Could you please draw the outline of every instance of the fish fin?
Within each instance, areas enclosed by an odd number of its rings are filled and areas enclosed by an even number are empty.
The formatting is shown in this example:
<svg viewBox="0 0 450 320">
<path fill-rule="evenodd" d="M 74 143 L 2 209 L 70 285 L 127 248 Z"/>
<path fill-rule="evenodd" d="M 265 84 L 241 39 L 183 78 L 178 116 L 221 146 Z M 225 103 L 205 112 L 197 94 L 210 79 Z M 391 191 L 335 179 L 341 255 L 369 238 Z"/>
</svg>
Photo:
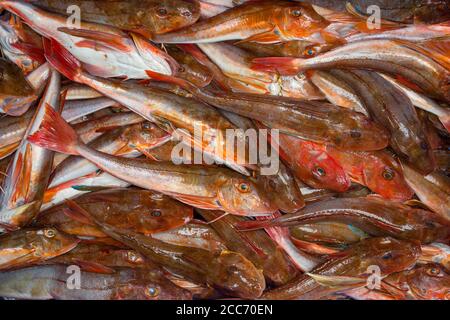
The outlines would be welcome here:
<svg viewBox="0 0 450 320">
<path fill-rule="evenodd" d="M 87 225 L 95 226 L 95 223 L 94 223 L 88 219 L 83 215 L 73 210 L 68 208 L 64 208 L 62 211 L 64 215 L 65 215 L 72 220 Z"/>
<path fill-rule="evenodd" d="M 272 43 L 279 42 L 282 40 L 279 35 L 277 35 L 275 31 L 275 27 L 271 29 L 271 30 L 253 35 L 245 39 L 235 42 L 234 45 L 236 45 L 251 42 L 264 43 L 268 44 Z"/>
<path fill-rule="evenodd" d="M 34 60 L 40 63 L 45 63 L 46 60 L 44 56 L 44 52 L 43 49 L 38 47 L 33 44 L 24 42 L 18 42 L 11 45 L 11 47 L 18 50 L 24 54 L 27 55 Z"/>
<path fill-rule="evenodd" d="M 88 211 L 83 208 L 74 201 L 70 199 L 66 199 L 65 204 L 67 205 L 68 209 L 67 208 L 63 210 L 64 214 L 76 221 L 89 225 L 96 225 L 94 221 L 90 215 Z"/>
<path fill-rule="evenodd" d="M 177 61 L 168 54 L 155 46 L 145 38 L 142 35 L 134 33 L 129 33 L 139 53 L 145 61 L 151 62 L 154 61 L 154 56 L 158 56 L 163 58 L 169 65 L 173 75 L 178 71 L 179 65 Z M 151 56 L 148 59 L 147 56 Z"/>
<path fill-rule="evenodd" d="M 32 165 L 31 145 L 27 143 L 23 157 L 22 166 L 18 172 L 16 172 L 20 174 L 20 182 L 17 183 L 14 193 L 12 197 L 16 202 L 18 199 L 22 199 L 26 202 L 27 195 L 29 190 L 31 177 Z"/>
<path fill-rule="evenodd" d="M 297 63 L 303 59 L 299 58 L 287 57 L 266 57 L 264 58 L 256 58 L 252 60 L 251 69 L 261 71 L 265 71 L 269 72 L 278 73 L 282 75 L 297 75 L 301 70 Z"/>
<path fill-rule="evenodd" d="M 152 79 L 158 81 L 171 83 L 179 86 L 191 92 L 197 90 L 197 88 L 193 84 L 188 81 L 187 80 L 172 76 L 166 75 L 149 70 L 146 70 L 147 75 Z"/>
<path fill-rule="evenodd" d="M 11 232 L 16 231 L 20 229 L 18 226 L 15 226 L 11 224 L 3 222 L 0 222 L 0 228 L 4 229 L 8 232 Z"/>
<path fill-rule="evenodd" d="M 123 36 L 106 32 L 98 31 L 83 29 L 79 29 L 64 27 L 59 27 L 57 30 L 66 34 L 77 37 L 84 38 L 100 42 L 110 47 L 118 50 L 124 52 L 132 52 L 132 47 L 125 42 Z"/>
<path fill-rule="evenodd" d="M 306 274 L 312 278 L 318 283 L 323 286 L 331 288 L 338 288 L 343 287 L 350 288 L 364 286 L 367 282 L 367 278 L 363 277 L 340 276 L 332 275 L 321 275 L 307 272 Z"/>
<path fill-rule="evenodd" d="M 298 239 L 295 238 L 291 236 L 291 240 L 297 248 L 303 251 L 310 253 L 324 255 L 334 254 L 340 251 L 336 249 L 335 249 L 315 243 L 310 242 Z"/>
<path fill-rule="evenodd" d="M 5 158 L 11 154 L 17 149 L 20 144 L 20 141 L 18 141 L 11 144 L 1 147 L 0 148 L 0 159 L 4 159 Z"/>
<path fill-rule="evenodd" d="M 82 270 L 89 272 L 105 274 L 111 274 L 116 273 L 114 269 L 99 263 L 84 260 L 76 259 L 72 260 L 75 264 L 79 266 Z"/>
<path fill-rule="evenodd" d="M 334 46 L 337 46 L 342 45 L 347 43 L 347 41 L 343 38 L 338 35 L 328 31 L 324 30 L 323 29 L 320 33 L 325 42 Z"/>
<path fill-rule="evenodd" d="M 212 210 L 219 210 L 221 209 L 220 205 L 217 204 L 214 199 L 210 198 L 203 197 L 199 197 L 187 195 L 175 194 L 169 194 L 173 197 L 182 202 L 187 204 L 201 209 Z"/>
<path fill-rule="evenodd" d="M 79 78 L 83 75 L 82 73 L 81 64 L 71 53 L 55 40 L 53 38 L 49 39 L 44 38 L 43 40 L 44 50 L 45 56 L 47 60 L 53 67 L 70 80 L 77 82 L 81 82 Z"/>
<path fill-rule="evenodd" d="M 73 155 L 79 155 L 77 149 L 81 143 L 72 127 L 54 110 L 46 103 L 44 116 L 40 130 L 28 137 L 29 141 L 41 147 L 49 149 L 58 152 Z"/>
<path fill-rule="evenodd" d="M 261 221 L 253 220 L 250 220 L 246 221 L 241 221 L 233 225 L 236 230 L 243 231 L 249 231 L 261 229 L 273 226 L 272 221 L 273 220 L 259 220 Z"/>
</svg>

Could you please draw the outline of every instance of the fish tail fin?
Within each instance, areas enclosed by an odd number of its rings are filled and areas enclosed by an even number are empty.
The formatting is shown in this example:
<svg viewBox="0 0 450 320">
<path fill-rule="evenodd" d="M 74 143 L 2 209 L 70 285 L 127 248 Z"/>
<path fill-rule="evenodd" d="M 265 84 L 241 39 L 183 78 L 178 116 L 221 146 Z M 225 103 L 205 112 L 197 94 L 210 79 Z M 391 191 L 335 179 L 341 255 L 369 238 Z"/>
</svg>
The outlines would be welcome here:
<svg viewBox="0 0 450 320">
<path fill-rule="evenodd" d="M 46 103 L 44 117 L 39 131 L 28 137 L 29 141 L 41 147 L 62 153 L 73 155 L 79 155 L 78 148 L 81 144 L 76 133 L 70 125 L 55 111 Z"/>
<path fill-rule="evenodd" d="M 251 68 L 254 70 L 278 73 L 282 75 L 294 75 L 298 74 L 301 70 L 300 62 L 305 59 L 298 58 L 288 57 L 267 57 L 263 58 L 257 58 L 253 59 Z"/>
<path fill-rule="evenodd" d="M 66 77 L 72 81 L 81 82 L 83 74 L 80 62 L 66 49 L 54 39 L 48 39 L 44 38 L 43 41 L 44 49 L 44 53 L 45 57 L 50 64 L 57 70 Z"/>
<path fill-rule="evenodd" d="M 237 230 L 242 231 L 249 231 L 261 229 L 273 226 L 272 221 L 273 220 L 259 220 L 261 221 L 254 220 L 251 220 L 247 221 L 242 221 L 235 224 L 234 226 Z"/>
</svg>

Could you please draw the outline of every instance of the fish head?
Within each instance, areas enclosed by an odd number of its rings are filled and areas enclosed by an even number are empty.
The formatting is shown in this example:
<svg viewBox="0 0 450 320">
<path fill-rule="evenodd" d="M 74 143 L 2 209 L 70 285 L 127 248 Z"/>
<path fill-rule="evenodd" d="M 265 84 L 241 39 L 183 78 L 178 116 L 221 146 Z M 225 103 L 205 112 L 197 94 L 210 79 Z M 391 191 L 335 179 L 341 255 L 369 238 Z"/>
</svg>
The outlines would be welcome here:
<svg viewBox="0 0 450 320">
<path fill-rule="evenodd" d="M 135 275 L 132 280 L 123 283 L 117 287 L 114 294 L 116 299 L 131 300 L 188 300 L 192 299 L 192 294 L 187 290 L 177 286 L 169 280 L 164 277 L 159 270 L 143 268 L 139 270 L 137 269 L 132 271 Z"/>
<path fill-rule="evenodd" d="M 423 300 L 450 300 L 450 274 L 440 264 L 430 263 L 425 265 L 416 267 L 416 268 L 408 272 L 406 276 L 406 280 L 412 294 L 415 298 Z"/>
<path fill-rule="evenodd" d="M 175 0 L 161 1 L 158 5 L 148 10 L 143 22 L 144 25 L 151 25 L 155 34 L 162 34 L 188 26 L 196 22 L 200 17 L 200 6 L 197 1 Z"/>
<path fill-rule="evenodd" d="M 317 148 L 313 143 L 305 142 L 304 145 L 303 152 L 300 152 L 298 162 L 305 167 L 305 176 L 300 178 L 307 184 L 315 188 L 333 190 L 333 191 L 342 192 L 346 191 L 351 186 L 351 182 L 341 165 L 334 160 L 326 151 L 321 148 Z"/>
<path fill-rule="evenodd" d="M 272 213 L 277 210 L 276 206 L 271 202 L 262 184 L 255 180 L 244 177 L 233 177 L 228 179 L 227 179 L 225 183 L 221 185 L 218 191 L 218 199 L 224 211 L 232 214 L 241 215 L 264 215 Z"/>
<path fill-rule="evenodd" d="M 77 246 L 80 240 L 56 229 L 57 228 L 45 228 L 31 231 L 35 240 L 32 243 L 36 250 L 35 253 L 36 254 L 43 259 L 48 259 L 68 252 Z"/>
<path fill-rule="evenodd" d="M 390 155 L 380 152 L 379 152 L 377 157 L 369 157 L 364 164 L 363 173 L 365 183 L 369 189 L 387 199 L 398 201 L 404 201 L 409 200 L 413 196 L 414 192 L 408 185 L 405 180 L 402 172 L 395 160 Z"/>
<path fill-rule="evenodd" d="M 335 125 L 330 135 L 335 146 L 344 150 L 365 151 L 381 150 L 388 146 L 390 136 L 386 129 L 382 126 L 371 120 L 361 113 L 347 110 L 342 110 L 330 111 L 329 117 L 332 118 L 334 123 L 340 123 L 340 125 Z"/>
<path fill-rule="evenodd" d="M 399 272 L 409 268 L 415 264 L 421 253 L 420 242 L 401 240 L 388 237 L 382 237 L 380 238 L 373 238 L 365 239 L 363 245 L 358 248 L 361 250 L 361 255 L 366 257 L 360 266 L 363 272 L 369 273 L 374 272 L 370 269 L 374 270 L 378 269 L 381 275 L 388 275 L 395 272 Z"/>
<path fill-rule="evenodd" d="M 302 3 L 293 3 L 283 9 L 283 26 L 278 26 L 286 32 L 289 33 L 291 37 L 296 38 L 301 38 L 306 37 L 322 30 L 328 26 L 330 22 L 316 12 L 310 4 Z"/>
<path fill-rule="evenodd" d="M 410 163 L 415 168 L 422 174 L 428 174 L 434 171 L 436 164 L 434 155 L 428 139 L 421 135 L 417 132 L 410 132 L 410 137 L 414 143 L 410 143 L 407 145 L 399 146 L 406 149 L 402 157 Z"/>
<path fill-rule="evenodd" d="M 209 270 L 208 277 L 211 282 L 215 284 L 218 290 L 226 294 L 228 293 L 234 296 L 245 299 L 251 299 L 258 298 L 264 290 L 266 285 L 264 276 L 262 270 L 257 269 L 249 260 L 239 253 L 223 250 L 218 257 L 214 261 L 214 265 Z"/>
</svg>

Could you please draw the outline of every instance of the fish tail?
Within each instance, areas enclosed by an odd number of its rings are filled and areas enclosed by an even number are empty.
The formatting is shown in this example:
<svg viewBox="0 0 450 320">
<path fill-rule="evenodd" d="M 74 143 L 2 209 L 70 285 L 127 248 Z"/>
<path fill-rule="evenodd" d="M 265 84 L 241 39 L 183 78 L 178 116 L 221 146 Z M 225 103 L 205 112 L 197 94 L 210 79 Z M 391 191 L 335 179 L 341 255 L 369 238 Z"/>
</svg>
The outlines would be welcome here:
<svg viewBox="0 0 450 320">
<path fill-rule="evenodd" d="M 267 57 L 263 58 L 257 58 L 253 59 L 251 67 L 254 70 L 278 73 L 282 75 L 294 75 L 298 74 L 301 70 L 300 63 L 303 59 L 299 58 L 287 57 Z"/>
<path fill-rule="evenodd" d="M 39 131 L 28 137 L 29 141 L 41 147 L 65 154 L 75 155 L 79 155 L 78 149 L 80 145 L 80 142 L 75 131 L 73 129 L 62 117 L 47 104 L 46 104 L 44 117 Z"/>
<path fill-rule="evenodd" d="M 45 57 L 50 64 L 58 71 L 66 77 L 72 81 L 81 82 L 82 76 L 83 75 L 80 62 L 66 49 L 54 39 L 49 39 L 43 38 L 44 49 L 44 53 Z"/>
<path fill-rule="evenodd" d="M 261 221 L 254 220 L 251 220 L 247 221 L 242 221 L 235 224 L 234 225 L 235 228 L 240 231 L 249 231 L 261 229 L 266 228 L 273 226 L 272 220 L 259 220 Z"/>
</svg>

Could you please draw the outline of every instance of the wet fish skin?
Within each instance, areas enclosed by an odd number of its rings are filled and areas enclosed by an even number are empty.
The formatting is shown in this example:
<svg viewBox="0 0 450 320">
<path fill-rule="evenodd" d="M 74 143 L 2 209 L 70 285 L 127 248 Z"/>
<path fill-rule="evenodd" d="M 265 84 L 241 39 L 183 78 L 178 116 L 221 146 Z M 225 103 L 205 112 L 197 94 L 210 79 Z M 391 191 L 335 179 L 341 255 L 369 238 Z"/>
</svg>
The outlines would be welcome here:
<svg viewBox="0 0 450 320">
<path fill-rule="evenodd" d="M 73 300 L 156 300 L 191 299 L 191 294 L 187 291 L 178 287 L 164 277 L 159 269 L 131 269 L 127 268 L 119 269 L 115 274 L 101 274 L 81 271 L 82 287 L 78 290 L 74 290 L 67 287 L 68 274 L 66 266 L 58 265 L 49 265 L 47 266 L 39 266 L 11 271 L 1 273 L 0 294 L 6 297 L 26 299 L 36 299 L 43 300 L 50 299 Z"/>
<path fill-rule="evenodd" d="M 30 103 L 36 99 L 36 93 L 31 85 L 22 72 L 22 70 L 13 63 L 1 57 L 0 62 L 0 112 L 13 116 L 19 116 L 25 113 L 28 109 Z"/>
<path fill-rule="evenodd" d="M 367 273 L 368 266 L 375 265 L 380 266 L 381 276 L 386 276 L 392 273 L 404 270 L 412 266 L 416 261 L 420 254 L 420 247 L 417 243 L 385 237 L 387 238 L 371 238 L 363 240 L 350 248 L 343 257 L 328 260 L 318 266 L 309 273 L 313 274 L 331 276 L 342 276 L 359 277 Z M 333 292 L 342 290 L 342 288 L 330 288 L 322 286 L 307 274 L 302 274 L 288 284 L 265 292 L 260 299 L 317 299 Z"/>
<path fill-rule="evenodd" d="M 82 13 L 82 20 L 92 22 L 112 25 L 118 28 L 133 31 L 140 31 L 145 34 L 160 34 L 169 32 L 192 24 L 196 22 L 200 15 L 199 5 L 195 2 L 191 2 L 183 0 L 164 0 L 160 1 L 150 0 L 129 0 L 125 1 L 121 0 L 98 1 L 92 0 L 64 0 L 60 1 L 48 0 L 39 0 L 32 3 L 46 10 L 60 14 L 67 15 L 67 8 L 71 5 L 77 5 L 80 9 Z"/>
<path fill-rule="evenodd" d="M 446 239 L 449 235 L 448 222 L 433 212 L 426 210 L 411 207 L 374 196 L 369 196 L 364 198 L 340 198 L 321 201 L 309 204 L 303 209 L 293 214 L 287 214 L 273 220 L 245 222 L 236 226 L 241 230 L 251 230 L 273 226 L 283 226 L 287 227 L 302 224 L 324 221 L 331 221 L 344 223 L 353 225 L 367 233 L 376 236 L 394 236 L 401 239 L 420 241 L 427 243 L 432 242 L 438 239 Z"/>
<path fill-rule="evenodd" d="M 70 251 L 78 245 L 79 239 L 75 238 L 55 229 L 50 227 L 39 229 L 24 229 L 8 233 L 0 236 L 0 270 L 25 267 L 44 261 L 63 254 Z"/>
</svg>

